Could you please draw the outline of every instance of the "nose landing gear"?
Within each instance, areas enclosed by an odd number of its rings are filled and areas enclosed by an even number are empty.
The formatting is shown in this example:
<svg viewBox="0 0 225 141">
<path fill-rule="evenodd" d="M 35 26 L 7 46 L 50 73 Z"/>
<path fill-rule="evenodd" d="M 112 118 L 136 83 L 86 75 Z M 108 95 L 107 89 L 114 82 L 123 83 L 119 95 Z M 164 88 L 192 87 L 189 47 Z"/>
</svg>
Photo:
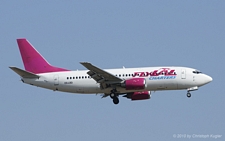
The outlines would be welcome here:
<svg viewBox="0 0 225 141">
<path fill-rule="evenodd" d="M 191 97 L 191 93 L 189 91 L 187 94 L 188 99 L 189 98 Z"/>
<path fill-rule="evenodd" d="M 190 98 L 191 96 L 191 95 L 190 91 L 193 91 L 198 90 L 198 86 L 196 86 L 194 87 L 188 88 L 187 91 L 187 97 Z"/>
</svg>

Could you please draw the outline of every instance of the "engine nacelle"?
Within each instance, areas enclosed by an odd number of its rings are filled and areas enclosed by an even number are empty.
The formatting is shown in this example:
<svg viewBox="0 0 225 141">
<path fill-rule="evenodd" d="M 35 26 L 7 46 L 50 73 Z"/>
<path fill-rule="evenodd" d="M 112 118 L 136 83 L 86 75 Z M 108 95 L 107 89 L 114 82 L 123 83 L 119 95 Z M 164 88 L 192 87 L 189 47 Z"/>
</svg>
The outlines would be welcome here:
<svg viewBox="0 0 225 141">
<path fill-rule="evenodd" d="M 149 91 L 145 91 L 141 92 L 134 92 L 131 97 L 131 100 L 141 100 L 150 99 L 151 92 Z"/>
<path fill-rule="evenodd" d="M 128 93 L 122 97 L 127 97 L 128 99 L 135 100 L 141 100 L 150 99 L 151 97 L 151 92 L 149 91 L 141 91 L 143 92 L 138 92 Z"/>
<path fill-rule="evenodd" d="M 126 80 L 122 86 L 126 88 L 126 90 L 139 90 L 147 88 L 146 87 L 146 83 L 145 78 L 134 78 Z"/>
</svg>

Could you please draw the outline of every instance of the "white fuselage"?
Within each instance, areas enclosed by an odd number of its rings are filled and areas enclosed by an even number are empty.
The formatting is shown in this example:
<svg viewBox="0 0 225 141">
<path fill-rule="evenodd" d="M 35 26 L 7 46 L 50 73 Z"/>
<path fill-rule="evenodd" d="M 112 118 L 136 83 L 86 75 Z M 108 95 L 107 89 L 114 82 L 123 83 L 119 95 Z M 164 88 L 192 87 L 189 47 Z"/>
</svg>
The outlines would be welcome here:
<svg viewBox="0 0 225 141">
<path fill-rule="evenodd" d="M 195 73 L 195 69 L 184 67 L 147 67 L 143 68 L 133 68 L 111 69 L 104 70 L 116 76 L 125 80 L 137 77 L 145 78 L 146 82 L 146 88 L 138 91 L 150 91 L 165 90 L 169 90 L 188 89 L 194 87 L 199 87 L 208 83 L 213 80 L 211 77 L 205 74 L 201 73 Z M 81 93 L 91 94 L 96 93 L 110 93 L 112 88 L 101 89 L 99 84 L 87 74 L 88 70 L 84 70 L 80 71 L 72 71 L 58 72 L 44 73 L 38 74 L 41 78 L 35 78 L 31 79 L 27 78 L 22 78 L 23 82 L 29 84 L 53 90 L 64 91 L 62 92 Z M 138 90 L 127 90 L 121 87 L 116 87 L 117 91 L 120 93 L 134 92 Z"/>
</svg>

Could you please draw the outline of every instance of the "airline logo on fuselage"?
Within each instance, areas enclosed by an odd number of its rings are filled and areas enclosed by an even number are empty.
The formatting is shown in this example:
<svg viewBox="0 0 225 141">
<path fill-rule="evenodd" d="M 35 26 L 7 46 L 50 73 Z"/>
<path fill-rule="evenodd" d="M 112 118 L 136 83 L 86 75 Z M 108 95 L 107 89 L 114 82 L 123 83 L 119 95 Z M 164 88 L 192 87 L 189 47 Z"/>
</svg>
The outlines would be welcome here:
<svg viewBox="0 0 225 141">
<path fill-rule="evenodd" d="M 160 68 L 162 69 L 151 71 L 153 72 L 134 72 L 134 73 L 133 77 L 137 76 L 142 77 L 149 77 L 149 80 L 155 80 L 170 79 L 175 79 L 177 74 L 176 73 L 174 69 L 166 68 Z"/>
</svg>

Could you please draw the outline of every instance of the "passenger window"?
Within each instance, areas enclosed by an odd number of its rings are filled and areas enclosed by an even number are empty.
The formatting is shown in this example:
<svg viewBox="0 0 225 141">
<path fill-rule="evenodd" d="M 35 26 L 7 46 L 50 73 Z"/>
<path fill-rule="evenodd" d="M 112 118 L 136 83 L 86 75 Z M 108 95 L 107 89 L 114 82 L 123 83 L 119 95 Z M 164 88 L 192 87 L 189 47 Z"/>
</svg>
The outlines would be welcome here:
<svg viewBox="0 0 225 141">
<path fill-rule="evenodd" d="M 69 78 L 72 79 L 72 77 Z"/>
<path fill-rule="evenodd" d="M 66 78 L 69 79 L 69 77 Z"/>
</svg>

